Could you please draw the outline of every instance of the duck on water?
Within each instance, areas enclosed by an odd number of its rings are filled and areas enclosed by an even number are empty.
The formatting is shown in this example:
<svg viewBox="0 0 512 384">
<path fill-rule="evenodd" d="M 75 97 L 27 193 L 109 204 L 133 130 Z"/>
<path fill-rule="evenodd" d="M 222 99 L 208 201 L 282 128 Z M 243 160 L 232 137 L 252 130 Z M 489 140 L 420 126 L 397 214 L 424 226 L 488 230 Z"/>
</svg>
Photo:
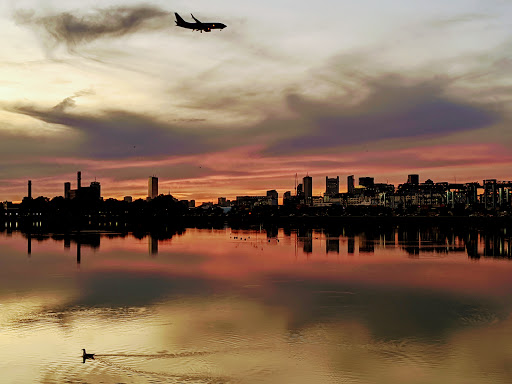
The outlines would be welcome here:
<svg viewBox="0 0 512 384">
<path fill-rule="evenodd" d="M 87 359 L 93 359 L 94 361 L 94 354 L 86 353 L 86 350 L 84 349 L 82 349 L 83 353 L 82 358 L 83 356 L 83 362 L 84 364 Z"/>
</svg>

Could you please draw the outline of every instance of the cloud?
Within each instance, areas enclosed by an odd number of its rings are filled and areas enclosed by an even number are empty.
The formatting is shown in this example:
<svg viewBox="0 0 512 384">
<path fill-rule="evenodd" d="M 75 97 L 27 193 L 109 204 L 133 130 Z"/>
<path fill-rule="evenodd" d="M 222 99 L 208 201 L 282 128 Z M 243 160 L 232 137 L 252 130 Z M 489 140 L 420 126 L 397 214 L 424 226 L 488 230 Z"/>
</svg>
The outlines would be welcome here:
<svg viewBox="0 0 512 384">
<path fill-rule="evenodd" d="M 75 105 L 74 99 L 81 94 L 76 94 L 63 100 L 52 108 L 42 108 L 27 104 L 20 104 L 8 107 L 7 111 L 31 117 L 49 124 L 60 125 L 79 133 L 83 138 L 82 145 L 76 149 L 76 156 L 89 156 L 95 158 L 125 158 L 136 157 L 192 154 L 206 152 L 211 146 L 206 142 L 208 135 L 186 132 L 173 122 L 160 121 L 156 118 L 148 115 L 120 110 L 104 110 L 96 114 L 88 113 L 68 112 L 69 108 Z"/>
<path fill-rule="evenodd" d="M 164 29 L 172 26 L 169 12 L 157 7 L 146 5 L 123 6 L 100 9 L 96 9 L 94 13 L 79 16 L 66 12 L 44 16 L 36 16 L 34 11 L 17 11 L 14 16 L 17 23 L 30 26 L 38 30 L 42 30 L 45 34 L 44 39 L 48 47 L 54 48 L 59 45 L 64 44 L 69 50 L 73 50 L 76 46 L 103 38 L 123 36 L 141 31 L 147 31 Z"/>
<path fill-rule="evenodd" d="M 300 94 L 288 94 L 287 99 L 287 106 L 296 116 L 283 124 L 302 127 L 295 135 L 275 142 L 268 150 L 269 153 L 290 153 L 324 148 L 356 145 L 390 139 L 425 138 L 475 130 L 489 126 L 500 121 L 501 117 L 488 106 L 471 104 L 448 95 L 447 90 L 450 79 L 441 77 L 413 82 L 398 75 L 386 75 L 377 77 L 360 78 L 358 95 L 367 94 L 354 103 L 355 96 L 353 91 L 343 95 L 316 100 Z"/>
<path fill-rule="evenodd" d="M 75 98 L 81 97 L 81 96 L 94 94 L 95 93 L 93 91 L 85 90 L 82 91 L 76 92 L 74 95 L 66 98 L 58 104 L 52 108 L 53 111 L 58 112 L 64 112 L 65 109 L 73 107 L 76 105 Z"/>
</svg>

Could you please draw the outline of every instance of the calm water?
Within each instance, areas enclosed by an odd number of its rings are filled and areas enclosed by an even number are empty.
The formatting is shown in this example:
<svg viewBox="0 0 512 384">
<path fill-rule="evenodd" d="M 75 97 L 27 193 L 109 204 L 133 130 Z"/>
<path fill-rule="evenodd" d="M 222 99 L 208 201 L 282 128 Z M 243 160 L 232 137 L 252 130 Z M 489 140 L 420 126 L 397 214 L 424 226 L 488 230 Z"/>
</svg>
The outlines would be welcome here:
<svg viewBox="0 0 512 384">
<path fill-rule="evenodd" d="M 189 229 L 168 239 L 111 234 L 51 235 L 39 236 L 0 232 L 0 382 L 5 383 L 395 383 L 512 383 L 512 270 L 510 240 L 505 235 L 483 236 L 476 232 L 462 235 L 444 234 L 434 230 L 386 231 L 382 233 L 360 233 L 313 231 L 250 231 Z M 96 360 L 81 361 L 81 348 L 96 354 Z"/>
</svg>

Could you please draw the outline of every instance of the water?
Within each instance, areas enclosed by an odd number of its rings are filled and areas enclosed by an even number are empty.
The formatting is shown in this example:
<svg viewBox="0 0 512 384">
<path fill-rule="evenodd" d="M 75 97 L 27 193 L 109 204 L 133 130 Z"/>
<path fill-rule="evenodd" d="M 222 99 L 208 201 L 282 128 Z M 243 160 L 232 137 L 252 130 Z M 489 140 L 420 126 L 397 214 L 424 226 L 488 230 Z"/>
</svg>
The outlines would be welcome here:
<svg viewBox="0 0 512 384">
<path fill-rule="evenodd" d="M 510 238 L 502 234 L 445 233 L 436 229 L 357 232 L 312 230 L 210 230 L 188 229 L 182 233 L 155 237 L 99 233 L 40 235 L 0 232 L 0 382 L 8 383 L 406 383 L 512 383 L 512 272 Z M 95 360 L 82 361 L 81 348 L 96 354 Z"/>
</svg>

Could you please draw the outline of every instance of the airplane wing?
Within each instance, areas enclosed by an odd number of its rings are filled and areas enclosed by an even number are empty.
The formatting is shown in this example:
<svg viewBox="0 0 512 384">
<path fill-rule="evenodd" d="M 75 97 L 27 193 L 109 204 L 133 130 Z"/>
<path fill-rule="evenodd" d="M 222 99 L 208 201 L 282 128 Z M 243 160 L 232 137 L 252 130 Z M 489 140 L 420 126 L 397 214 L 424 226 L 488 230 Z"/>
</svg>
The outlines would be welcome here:
<svg viewBox="0 0 512 384">
<path fill-rule="evenodd" d="M 196 18 L 192 15 L 194 14 L 191 14 L 192 18 L 198 23 L 201 23 L 201 21 L 200 21 Z"/>
</svg>

